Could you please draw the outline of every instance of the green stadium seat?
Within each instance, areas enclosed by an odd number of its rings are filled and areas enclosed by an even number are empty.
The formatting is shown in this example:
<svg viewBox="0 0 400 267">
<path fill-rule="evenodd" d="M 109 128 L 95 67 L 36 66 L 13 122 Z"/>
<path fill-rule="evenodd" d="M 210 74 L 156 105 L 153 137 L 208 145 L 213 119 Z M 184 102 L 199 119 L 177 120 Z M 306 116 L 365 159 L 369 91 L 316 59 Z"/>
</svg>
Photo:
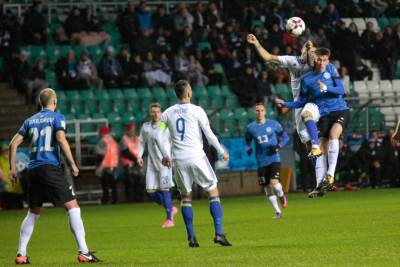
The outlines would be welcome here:
<svg viewBox="0 0 400 267">
<path fill-rule="evenodd" d="M 95 99 L 99 100 L 97 101 L 102 101 L 109 100 L 110 98 L 110 97 L 107 90 L 97 90 L 93 93 L 95 94 Z"/>
<path fill-rule="evenodd" d="M 68 102 L 72 102 L 77 101 L 81 99 L 80 94 L 78 90 L 69 90 L 65 92 L 66 98 Z"/>
<path fill-rule="evenodd" d="M 122 91 L 124 99 L 128 101 L 136 100 L 138 97 L 136 90 L 137 89 L 131 88 L 125 88 L 127 89 L 123 89 Z"/>
<path fill-rule="evenodd" d="M 134 123 L 136 119 L 135 116 L 134 116 L 131 114 L 125 113 L 127 114 L 123 114 L 121 117 L 121 123 L 122 121 L 123 125 L 126 125 L 130 123 Z"/>
<path fill-rule="evenodd" d="M 209 98 L 207 97 L 199 97 L 201 98 L 197 98 L 197 101 L 198 105 L 204 108 L 208 107 L 210 103 Z"/>
<path fill-rule="evenodd" d="M 270 107 L 271 108 L 267 108 L 266 113 L 267 118 L 276 120 L 278 118 L 278 114 L 276 110 L 275 109 Z"/>
<path fill-rule="evenodd" d="M 251 28 L 260 27 L 260 28 L 264 28 L 264 23 L 262 21 L 258 20 L 252 20 L 251 24 Z"/>
<path fill-rule="evenodd" d="M 148 113 L 146 112 L 140 112 L 136 114 L 135 113 L 136 118 L 135 120 L 136 124 L 141 124 L 148 119 Z"/>
<path fill-rule="evenodd" d="M 233 118 L 229 118 L 223 121 L 224 129 L 227 130 L 232 131 L 230 132 L 235 131 L 236 131 L 238 127 L 237 126 L 237 120 Z"/>
<path fill-rule="evenodd" d="M 238 105 L 238 101 L 236 96 L 229 96 L 231 97 L 227 97 L 226 100 L 226 107 L 230 108 L 234 108 Z"/>
<path fill-rule="evenodd" d="M 67 99 L 66 95 L 64 91 L 57 91 L 56 94 L 57 92 L 58 106 L 60 102 L 63 103 L 67 101 Z"/>
<path fill-rule="evenodd" d="M 225 73 L 222 64 L 218 63 L 215 63 L 213 66 L 215 72 L 223 74 Z"/>
<path fill-rule="evenodd" d="M 93 99 L 89 99 L 85 101 L 84 102 L 84 108 L 87 113 L 93 114 L 98 113 L 98 108 L 97 101 Z"/>
<path fill-rule="evenodd" d="M 229 87 L 230 86 L 224 85 L 222 86 L 221 87 L 221 95 L 227 97 L 232 96 L 233 94 L 230 89 Z"/>
<path fill-rule="evenodd" d="M 146 112 L 147 113 L 151 104 L 153 103 L 153 99 L 151 98 L 142 98 L 140 103 L 140 109 L 142 112 Z"/>
<path fill-rule="evenodd" d="M 400 24 L 400 18 L 398 17 L 393 17 L 388 21 L 390 21 L 390 25 L 395 26 L 399 24 Z"/>
<path fill-rule="evenodd" d="M 124 96 L 121 90 L 119 89 L 111 89 L 113 90 L 109 90 L 109 98 L 112 100 L 123 99 L 124 97 Z"/>
<path fill-rule="evenodd" d="M 98 103 L 99 111 L 99 112 L 104 114 L 105 115 L 111 112 L 112 110 L 112 105 L 110 101 L 103 101 Z"/>
<path fill-rule="evenodd" d="M 234 118 L 234 113 L 231 109 L 227 108 L 228 109 L 223 109 L 219 112 L 219 116 L 221 120 L 225 120 L 230 118 Z"/>
<path fill-rule="evenodd" d="M 69 107 L 66 103 L 60 103 L 58 104 L 57 105 L 57 112 L 58 112 L 62 114 L 68 114 L 70 112 Z"/>
<path fill-rule="evenodd" d="M 275 95 L 279 96 L 286 100 L 291 100 L 292 98 L 291 90 L 290 89 L 287 84 L 275 84 L 274 87 Z"/>
<path fill-rule="evenodd" d="M 31 60 L 35 60 L 39 58 L 46 58 L 46 51 L 44 47 L 40 46 L 31 46 L 30 49 L 30 54 Z"/>
<path fill-rule="evenodd" d="M 152 95 L 158 102 L 158 100 L 163 98 L 167 98 L 167 95 L 163 88 L 159 87 L 154 87 L 156 88 L 152 88 L 151 93 L 152 91 Z"/>
<path fill-rule="evenodd" d="M 119 100 L 114 100 L 113 105 L 113 107 L 114 111 L 122 115 L 123 114 L 126 112 L 126 108 L 125 103 L 122 99 L 117 99 Z"/>
<path fill-rule="evenodd" d="M 174 88 L 170 87 L 169 86 L 166 90 L 166 94 L 168 98 L 176 98 L 174 90 Z"/>
<path fill-rule="evenodd" d="M 95 95 L 94 94 L 91 90 L 81 90 L 79 91 L 82 101 L 92 100 L 95 99 Z"/>
<path fill-rule="evenodd" d="M 80 101 L 74 101 L 76 102 L 71 102 L 70 105 L 70 109 L 71 113 L 75 114 L 76 116 L 77 117 L 78 117 L 77 115 L 84 113 L 85 113 L 84 111 L 84 107 Z"/>
<path fill-rule="evenodd" d="M 234 110 L 234 117 L 235 119 L 239 119 L 246 118 L 248 114 L 247 110 L 244 108 L 238 108 Z"/>
<path fill-rule="evenodd" d="M 168 108 L 169 106 L 169 102 L 168 98 L 159 98 L 161 99 L 157 99 L 157 101 L 161 106 L 162 110 L 164 110 Z"/>
<path fill-rule="evenodd" d="M 381 29 L 383 30 L 386 26 L 390 24 L 389 19 L 386 17 L 382 17 L 378 18 L 378 24 L 380 28 Z"/>
<path fill-rule="evenodd" d="M 211 50 L 212 48 L 211 49 L 211 44 L 208 42 L 198 42 L 197 45 L 197 49 L 202 51 L 203 50 L 207 49 Z"/>
<path fill-rule="evenodd" d="M 82 114 L 77 114 L 76 117 L 76 119 L 82 120 L 86 120 L 91 119 L 91 118 L 90 114 L 84 113 L 80 113 Z"/>
<path fill-rule="evenodd" d="M 90 55 L 90 58 L 97 64 L 100 60 L 102 57 L 104 53 L 104 50 L 102 46 L 100 45 L 94 45 L 96 46 L 91 46 L 87 47 L 87 50 Z"/>
<path fill-rule="evenodd" d="M 136 101 L 129 101 L 127 102 L 126 103 L 126 111 L 127 113 L 131 113 L 135 114 L 136 112 L 140 112 L 141 110 L 141 108 L 140 103 L 139 103 Z"/>
<path fill-rule="evenodd" d="M 120 122 L 119 123 L 121 122 L 121 117 L 119 113 L 110 113 L 106 115 L 106 117 L 108 120 L 110 124 L 112 124 L 116 122 Z"/>
<path fill-rule="evenodd" d="M 211 98 L 211 107 L 215 109 L 219 109 L 223 108 L 225 103 L 224 102 L 224 98 L 220 96 L 216 96 Z"/>
<path fill-rule="evenodd" d="M 61 45 L 63 46 L 58 46 L 59 52 L 59 56 L 63 57 L 66 56 L 67 53 L 71 50 L 72 50 L 71 46 L 67 45 Z M 78 58 L 80 56 L 78 55 L 74 55 Z"/>
<path fill-rule="evenodd" d="M 207 88 L 207 92 L 208 96 L 214 97 L 215 96 L 219 96 L 221 95 L 221 91 L 219 87 L 220 86 L 215 85 L 213 86 L 208 86 Z"/>
<path fill-rule="evenodd" d="M 193 89 L 193 96 L 196 97 L 207 97 L 208 95 L 208 93 L 205 87 L 201 86 L 195 86 Z"/>
<path fill-rule="evenodd" d="M 80 57 L 81 53 L 88 50 L 86 48 L 85 46 L 77 45 L 73 45 L 75 46 L 71 46 L 71 47 L 75 54 L 77 58 Z"/>
<path fill-rule="evenodd" d="M 142 99 L 143 98 L 152 98 L 152 94 L 150 89 L 145 87 L 141 87 L 143 88 L 137 88 L 137 93 L 138 97 Z"/>
</svg>

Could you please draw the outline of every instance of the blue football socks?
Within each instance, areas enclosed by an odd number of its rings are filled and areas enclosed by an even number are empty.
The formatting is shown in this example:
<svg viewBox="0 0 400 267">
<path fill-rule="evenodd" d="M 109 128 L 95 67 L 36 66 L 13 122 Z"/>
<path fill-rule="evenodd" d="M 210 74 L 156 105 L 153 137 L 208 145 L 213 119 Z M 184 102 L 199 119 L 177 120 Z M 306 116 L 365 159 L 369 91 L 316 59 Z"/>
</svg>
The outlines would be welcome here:
<svg viewBox="0 0 400 267">
<path fill-rule="evenodd" d="M 213 197 L 209 197 L 210 212 L 213 218 L 214 222 L 215 234 L 218 235 L 223 235 L 222 222 L 223 213 L 222 215 L 222 209 L 219 196 L 211 196 Z"/>
</svg>

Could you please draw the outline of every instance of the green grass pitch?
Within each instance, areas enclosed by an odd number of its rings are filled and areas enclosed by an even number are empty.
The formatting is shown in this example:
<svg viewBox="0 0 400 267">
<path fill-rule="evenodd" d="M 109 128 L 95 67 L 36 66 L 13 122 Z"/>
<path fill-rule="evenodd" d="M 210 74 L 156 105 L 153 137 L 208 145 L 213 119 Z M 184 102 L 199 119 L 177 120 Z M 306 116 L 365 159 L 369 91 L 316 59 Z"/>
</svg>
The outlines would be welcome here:
<svg viewBox="0 0 400 267">
<path fill-rule="evenodd" d="M 97 256 L 104 261 L 100 266 L 400 266 L 400 189 L 387 189 L 352 192 L 329 193 L 327 197 L 320 199 L 307 199 L 305 194 L 288 194 L 288 209 L 284 211 L 284 218 L 280 220 L 272 220 L 272 208 L 263 196 L 232 198 L 226 198 L 222 200 L 224 211 L 224 229 L 234 247 L 220 247 L 212 243 L 213 229 L 207 201 L 203 200 L 194 201 L 194 210 L 195 230 L 201 247 L 194 249 L 188 248 L 181 213 L 176 216 L 176 227 L 171 229 L 161 229 L 164 217 L 162 209 L 154 203 L 126 204 L 111 206 L 83 206 L 82 210 L 89 247 L 97 252 Z M 40 218 L 28 248 L 32 266 L 77 266 L 75 244 L 67 223 L 67 218 L 63 209 L 47 209 Z M 14 266 L 13 262 L 17 246 L 20 224 L 25 215 L 25 211 L 8 211 L 0 213 L 0 266 Z"/>
</svg>

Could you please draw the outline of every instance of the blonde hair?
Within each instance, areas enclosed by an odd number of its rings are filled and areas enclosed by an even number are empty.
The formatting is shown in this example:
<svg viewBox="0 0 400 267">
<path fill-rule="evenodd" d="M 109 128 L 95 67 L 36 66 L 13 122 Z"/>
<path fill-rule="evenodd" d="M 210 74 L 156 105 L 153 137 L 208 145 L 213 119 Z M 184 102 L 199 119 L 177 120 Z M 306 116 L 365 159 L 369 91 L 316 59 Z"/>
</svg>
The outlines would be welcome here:
<svg viewBox="0 0 400 267">
<path fill-rule="evenodd" d="M 57 97 L 56 94 L 56 93 L 53 89 L 49 88 L 44 88 L 46 89 L 41 90 L 39 94 L 39 102 L 41 106 L 42 107 L 46 107 L 54 103 L 55 105 Z"/>
</svg>

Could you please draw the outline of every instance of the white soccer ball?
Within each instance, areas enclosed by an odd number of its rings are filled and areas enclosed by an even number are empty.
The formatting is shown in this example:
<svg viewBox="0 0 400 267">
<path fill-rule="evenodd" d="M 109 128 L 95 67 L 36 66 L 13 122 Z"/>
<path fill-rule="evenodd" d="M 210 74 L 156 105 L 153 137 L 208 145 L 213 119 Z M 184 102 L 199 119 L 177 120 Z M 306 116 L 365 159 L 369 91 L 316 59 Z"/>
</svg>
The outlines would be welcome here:
<svg viewBox="0 0 400 267">
<path fill-rule="evenodd" d="M 300 36 L 305 30 L 305 24 L 302 18 L 298 17 L 292 17 L 288 19 L 286 25 L 286 31 L 290 34 L 294 36 Z"/>
</svg>

